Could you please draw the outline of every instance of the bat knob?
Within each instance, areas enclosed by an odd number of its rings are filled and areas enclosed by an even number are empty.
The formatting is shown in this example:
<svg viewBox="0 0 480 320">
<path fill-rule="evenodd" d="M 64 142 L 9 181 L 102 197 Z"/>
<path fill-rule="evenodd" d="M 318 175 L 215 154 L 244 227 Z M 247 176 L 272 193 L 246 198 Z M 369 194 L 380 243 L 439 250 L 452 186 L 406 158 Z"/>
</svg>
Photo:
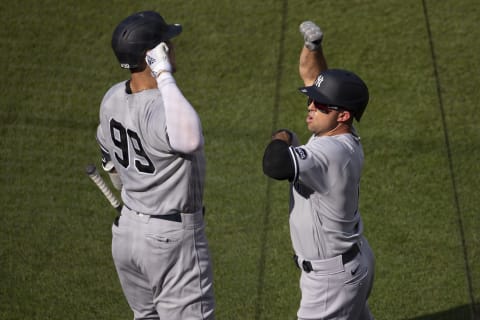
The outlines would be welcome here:
<svg viewBox="0 0 480 320">
<path fill-rule="evenodd" d="M 85 170 L 87 175 L 91 175 L 95 173 L 96 169 L 96 166 L 94 164 L 91 164 L 87 165 L 87 166 Z"/>
</svg>

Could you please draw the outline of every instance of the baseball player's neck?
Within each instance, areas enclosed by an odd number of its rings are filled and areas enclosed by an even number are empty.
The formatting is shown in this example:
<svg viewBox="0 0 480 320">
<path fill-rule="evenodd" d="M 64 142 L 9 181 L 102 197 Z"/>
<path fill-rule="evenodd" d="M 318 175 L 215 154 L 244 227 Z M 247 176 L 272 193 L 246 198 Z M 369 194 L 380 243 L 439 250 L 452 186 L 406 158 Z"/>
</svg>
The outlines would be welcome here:
<svg viewBox="0 0 480 320">
<path fill-rule="evenodd" d="M 352 133 L 351 127 L 352 126 L 344 122 L 339 122 L 336 127 L 329 131 L 324 134 L 326 136 L 332 136 L 336 135 Z"/>
<path fill-rule="evenodd" d="M 157 83 L 156 81 L 152 76 L 149 69 L 147 69 L 141 72 L 132 73 L 131 75 L 130 86 L 132 93 L 137 93 L 145 90 L 158 88 L 157 87 Z"/>
</svg>

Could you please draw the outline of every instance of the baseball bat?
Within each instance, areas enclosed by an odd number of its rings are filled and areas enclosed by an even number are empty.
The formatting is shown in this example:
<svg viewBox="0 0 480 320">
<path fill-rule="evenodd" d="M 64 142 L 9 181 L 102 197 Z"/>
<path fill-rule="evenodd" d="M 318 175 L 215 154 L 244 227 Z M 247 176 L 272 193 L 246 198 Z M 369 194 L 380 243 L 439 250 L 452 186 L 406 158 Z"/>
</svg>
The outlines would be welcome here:
<svg viewBox="0 0 480 320">
<path fill-rule="evenodd" d="M 100 190 L 113 207 L 115 209 L 119 212 L 121 212 L 122 206 L 122 205 L 106 184 L 102 177 L 97 170 L 96 166 L 93 164 L 89 164 L 86 168 L 86 173 L 89 177 L 95 184 Z"/>
</svg>

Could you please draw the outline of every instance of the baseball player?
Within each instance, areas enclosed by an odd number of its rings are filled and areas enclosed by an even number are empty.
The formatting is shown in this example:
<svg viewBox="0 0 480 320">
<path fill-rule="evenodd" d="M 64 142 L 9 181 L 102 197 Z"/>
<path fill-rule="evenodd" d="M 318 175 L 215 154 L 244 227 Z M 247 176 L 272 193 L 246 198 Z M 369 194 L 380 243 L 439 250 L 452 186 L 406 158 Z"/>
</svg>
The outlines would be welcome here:
<svg viewBox="0 0 480 320">
<path fill-rule="evenodd" d="M 300 281 L 301 297 L 300 306 L 297 313 L 298 319 L 373 319 L 366 303 L 373 285 L 374 267 L 374 255 L 363 233 L 363 225 L 359 209 L 359 185 L 364 156 L 360 139 L 353 126 L 353 119 L 359 121 L 367 105 L 369 97 L 367 86 L 355 73 L 340 69 L 328 69 L 321 47 L 324 32 L 315 24 L 307 20 L 299 26 L 305 42 L 300 55 L 299 70 L 305 85 L 299 90 L 307 96 L 307 128 L 312 134 L 306 145 L 300 145 L 294 133 L 284 128 L 274 133 L 264 152 L 263 165 L 264 173 L 271 178 L 289 181 L 291 186 L 289 223 L 295 263 L 301 271 Z"/>
<path fill-rule="evenodd" d="M 175 62 L 171 39 L 181 33 L 182 27 L 176 24 L 168 24 L 157 12 L 145 11 L 131 15 L 119 23 L 113 32 L 112 47 L 121 67 L 130 70 L 130 79 L 119 83 L 110 88 L 103 98 L 100 109 L 100 123 L 97 130 L 97 140 L 101 148 L 103 168 L 109 173 L 115 187 L 121 190 L 121 196 L 124 204 L 120 216 L 112 226 L 112 255 L 123 291 L 136 319 L 214 319 L 214 296 L 211 260 L 207 241 L 204 230 L 203 209 L 203 197 L 205 173 L 204 141 L 199 116 L 177 86 L 174 78 Z"/>
</svg>

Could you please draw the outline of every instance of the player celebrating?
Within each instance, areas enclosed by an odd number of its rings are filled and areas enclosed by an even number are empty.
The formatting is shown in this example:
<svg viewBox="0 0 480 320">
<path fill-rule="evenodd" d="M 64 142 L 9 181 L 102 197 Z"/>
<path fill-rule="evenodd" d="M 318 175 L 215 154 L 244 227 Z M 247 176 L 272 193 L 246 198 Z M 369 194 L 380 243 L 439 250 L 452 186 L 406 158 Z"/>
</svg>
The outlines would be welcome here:
<svg viewBox="0 0 480 320">
<path fill-rule="evenodd" d="M 101 147 L 103 168 L 109 172 L 114 185 L 120 189 L 124 205 L 120 216 L 112 226 L 112 255 L 123 291 L 136 319 L 214 319 L 214 300 L 212 271 L 209 249 L 204 230 L 203 209 L 203 194 L 205 174 L 204 140 L 199 116 L 178 88 L 172 74 L 175 70 L 175 61 L 171 39 L 182 32 L 181 25 L 168 25 L 157 12 L 146 11 L 133 14 L 125 19 L 115 28 L 112 38 L 112 47 L 121 67 L 130 70 L 130 79 L 114 85 L 105 95 L 101 104 L 97 139 Z"/>
<path fill-rule="evenodd" d="M 300 55 L 299 70 L 305 86 L 299 90 L 308 97 L 307 126 L 312 135 L 307 144 L 299 146 L 294 133 L 284 129 L 277 131 L 265 151 L 263 162 L 264 173 L 272 178 L 291 181 L 290 230 L 295 262 L 301 270 L 300 287 L 302 296 L 297 315 L 299 319 L 340 319 L 345 320 L 362 319 L 373 319 L 368 307 L 367 302 L 373 283 L 374 269 L 374 257 L 371 249 L 363 234 L 363 225 L 359 210 L 359 185 L 364 156 L 360 140 L 353 126 L 353 118 L 359 121 L 368 103 L 369 96 L 367 85 L 353 72 L 337 69 L 328 69 L 321 47 L 323 36 L 321 29 L 313 22 L 307 21 L 300 25 L 300 31 L 304 37 L 305 43 Z"/>
</svg>

